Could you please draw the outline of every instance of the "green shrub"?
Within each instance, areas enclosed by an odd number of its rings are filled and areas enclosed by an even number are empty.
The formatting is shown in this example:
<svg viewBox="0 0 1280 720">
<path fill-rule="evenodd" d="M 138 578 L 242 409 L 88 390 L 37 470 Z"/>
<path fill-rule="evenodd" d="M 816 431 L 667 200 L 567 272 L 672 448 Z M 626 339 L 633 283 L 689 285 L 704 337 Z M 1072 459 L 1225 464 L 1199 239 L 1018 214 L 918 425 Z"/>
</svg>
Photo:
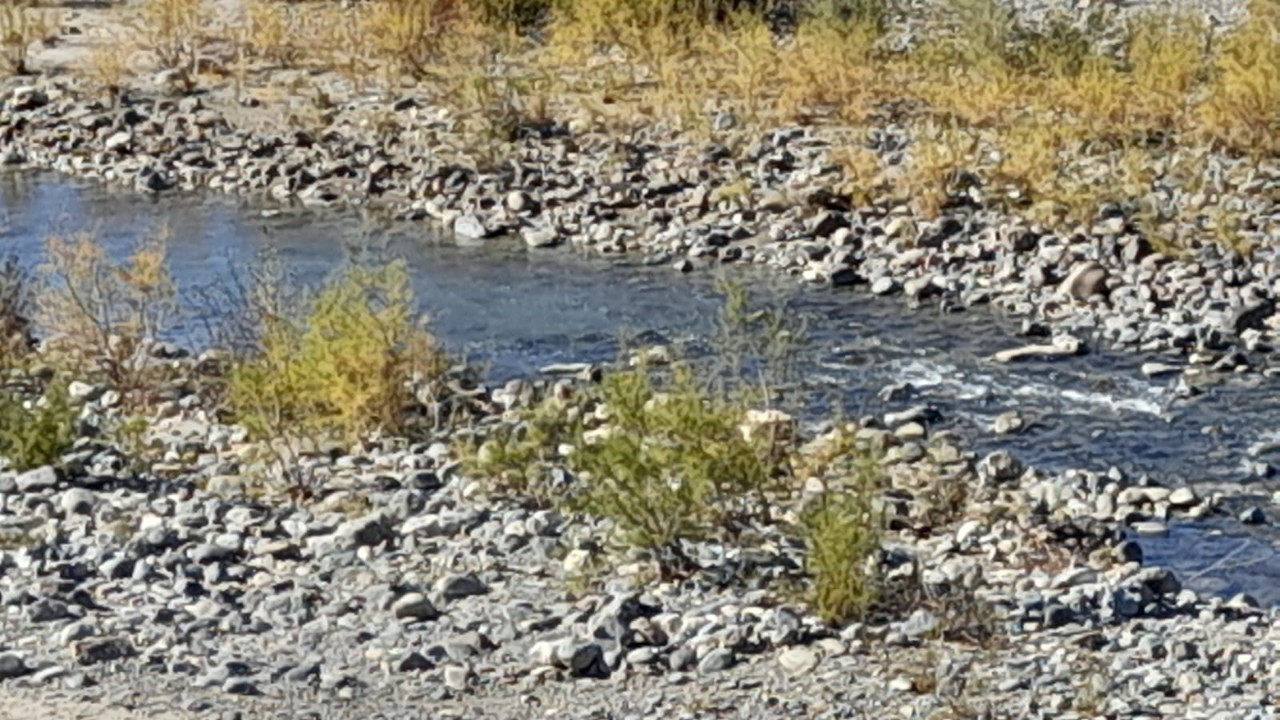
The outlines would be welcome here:
<svg viewBox="0 0 1280 720">
<path fill-rule="evenodd" d="M 29 325 L 30 306 L 29 287 L 29 278 L 15 257 L 8 257 L 0 266 L 0 369 L 12 367 L 18 359 L 30 349 L 32 341 Z"/>
<path fill-rule="evenodd" d="M 487 479 L 496 491 L 558 502 L 567 509 L 611 519 L 622 544 L 658 551 L 660 558 L 678 557 L 680 541 L 734 535 L 748 520 L 765 514 L 788 482 L 794 446 L 791 417 L 777 410 L 755 410 L 769 402 L 789 373 L 797 340 L 783 314 L 752 310 L 743 287 L 726 283 L 720 286 L 727 298 L 714 336 L 715 360 L 697 368 L 683 361 L 663 370 L 650 366 L 641 352 L 637 368 L 610 371 L 575 403 L 553 397 L 521 412 L 515 422 L 499 424 L 479 443 L 461 448 L 470 471 Z M 550 470 L 560 463 L 581 480 L 565 492 L 548 484 Z M 558 449 L 566 444 L 573 450 L 562 458 Z"/>
<path fill-rule="evenodd" d="M 497 492 L 524 495 L 542 503 L 550 499 L 546 476 L 561 444 L 574 440 L 574 425 L 569 418 L 569 406 L 557 399 L 545 399 L 532 407 L 521 410 L 516 424 L 504 423 L 498 426 L 478 446 L 474 444 L 461 446 L 459 454 L 469 472 L 487 478 Z"/>
<path fill-rule="evenodd" d="M 29 403 L 18 393 L 8 389 L 0 390 L 0 456 L 7 458 L 14 469 L 23 470 L 55 463 L 74 441 L 78 413 L 71 401 L 65 382 L 53 382 L 48 385 L 42 398 Z"/>
<path fill-rule="evenodd" d="M 607 426 L 590 432 L 580 427 L 569 465 L 584 478 L 584 486 L 567 500 L 573 509 L 612 519 L 622 539 L 631 546 L 674 551 L 680 540 L 714 536 L 768 501 L 769 493 L 779 487 L 780 469 L 770 444 L 749 441 L 741 430 L 743 407 L 703 391 L 689 367 L 676 366 L 665 393 L 658 392 L 647 368 L 611 373 L 604 378 L 600 394 L 608 414 Z"/>
<path fill-rule="evenodd" d="M 322 288 L 295 311 L 267 306 L 257 308 L 262 317 L 257 351 L 233 364 L 228 381 L 228 401 L 239 421 L 259 440 L 293 436 L 334 436 L 352 442 L 373 431 L 397 432 L 405 429 L 406 411 L 415 403 L 414 384 L 437 377 L 443 370 L 443 357 L 434 346 L 433 338 L 415 322 L 416 309 L 406 267 L 402 261 L 375 268 L 354 266 Z M 279 289 L 260 288 L 262 298 Z"/>
<path fill-rule="evenodd" d="M 738 403 L 744 406 L 771 405 L 780 393 L 798 379 L 797 360 L 804 343 L 804 326 L 782 308 L 761 308 L 754 305 L 745 285 L 719 278 L 715 288 L 725 296 L 711 338 L 716 360 L 710 371 L 717 394 L 736 396 Z"/>
<path fill-rule="evenodd" d="M 880 545 L 881 516 L 875 506 L 874 497 L 879 484 L 879 467 L 871 455 L 846 447 L 837 454 L 846 461 L 851 454 L 857 458 L 847 482 L 841 486 L 828 485 L 828 489 L 811 501 L 801 514 L 800 529 L 807 545 L 805 568 L 810 580 L 810 603 L 821 618 L 834 625 L 858 617 L 876 598 L 875 578 L 869 564 Z"/>
</svg>

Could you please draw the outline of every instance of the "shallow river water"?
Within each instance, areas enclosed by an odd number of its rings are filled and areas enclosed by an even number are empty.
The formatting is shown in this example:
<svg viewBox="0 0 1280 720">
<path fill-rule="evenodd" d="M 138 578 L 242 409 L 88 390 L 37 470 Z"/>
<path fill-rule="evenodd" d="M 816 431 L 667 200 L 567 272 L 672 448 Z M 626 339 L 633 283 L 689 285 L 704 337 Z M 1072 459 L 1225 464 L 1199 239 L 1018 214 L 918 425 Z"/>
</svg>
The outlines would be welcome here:
<svg viewBox="0 0 1280 720">
<path fill-rule="evenodd" d="M 1007 329 L 1017 324 L 982 310 L 944 316 L 842 290 L 803 287 L 776 274 L 745 270 L 753 285 L 806 323 L 811 345 L 804 351 L 815 404 L 833 400 L 854 416 L 926 402 L 941 411 L 942 423 L 978 450 L 1009 449 L 1024 461 L 1052 471 L 1073 467 L 1148 475 L 1165 485 L 1193 484 L 1205 490 L 1222 483 L 1243 483 L 1246 491 L 1226 504 L 1226 513 L 1198 523 L 1173 523 L 1165 536 L 1141 539 L 1148 561 L 1174 568 L 1191 587 L 1227 595 L 1247 591 L 1263 603 L 1280 603 L 1280 534 L 1271 525 L 1243 526 L 1232 515 L 1251 504 L 1271 512 L 1269 497 L 1280 481 L 1250 478 L 1245 464 L 1250 447 L 1280 439 L 1280 381 L 1258 377 L 1231 378 L 1188 400 L 1176 396 L 1172 380 L 1144 378 L 1138 370 L 1145 357 L 1100 351 L 1078 357 L 1003 366 L 985 360 L 992 352 L 1024 343 Z M 182 288 L 199 288 L 227 281 L 263 250 L 271 250 L 303 281 L 319 280 L 356 248 L 380 247 L 409 261 L 417 294 L 447 348 L 484 365 L 495 380 L 528 374 L 551 362 L 613 360 L 623 332 L 654 342 L 692 337 L 708 328 L 720 304 L 713 277 L 581 256 L 569 249 L 531 251 L 508 239 L 461 246 L 432 236 L 426 225 L 387 225 L 347 212 L 287 212 L 270 216 L 221 196 L 177 196 L 155 199 L 46 175 L 0 173 L 0 254 L 14 253 L 28 266 L 40 262 L 44 237 L 51 232 L 93 231 L 113 252 L 123 252 L 137 235 L 162 226 L 169 228 L 171 269 Z M 994 437 L 987 429 L 995 415 L 1016 409 L 1033 427 L 1018 436 Z M 882 387 L 903 381 L 915 386 L 914 398 L 888 406 L 876 397 Z"/>
</svg>

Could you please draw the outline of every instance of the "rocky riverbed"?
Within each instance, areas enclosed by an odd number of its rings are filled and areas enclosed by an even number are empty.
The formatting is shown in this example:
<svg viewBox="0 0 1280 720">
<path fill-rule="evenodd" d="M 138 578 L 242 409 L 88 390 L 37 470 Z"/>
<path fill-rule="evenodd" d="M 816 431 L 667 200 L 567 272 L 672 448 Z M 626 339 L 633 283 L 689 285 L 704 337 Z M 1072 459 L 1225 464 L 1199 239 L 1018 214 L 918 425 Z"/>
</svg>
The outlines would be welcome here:
<svg viewBox="0 0 1280 720">
<path fill-rule="evenodd" d="M 1162 518 L 1208 514 L 1216 502 L 1187 489 L 1139 486 L 1121 477 L 1087 472 L 1042 473 L 1002 451 L 978 458 L 945 433 L 930 433 L 927 413 L 913 408 L 860 420 L 851 429 L 860 444 L 881 446 L 887 483 L 882 496 L 891 528 L 876 559 L 892 602 L 858 623 L 828 627 L 797 600 L 805 549 L 783 523 L 758 526 L 749 543 L 687 543 L 691 566 L 679 577 L 662 580 L 645 554 L 610 550 L 607 523 L 538 507 L 518 495 L 498 495 L 457 461 L 454 436 L 515 421 L 511 412 L 549 393 L 572 397 L 588 388 L 577 381 L 532 379 L 488 389 L 466 374 L 453 376 L 443 401 L 472 421 L 440 429 L 412 444 L 392 441 L 346 453 L 308 454 L 293 467 L 311 490 L 304 499 L 271 480 L 260 448 L 202 406 L 196 360 L 178 360 L 189 374 L 132 449 L 92 432 L 118 414 L 118 396 L 103 387 L 75 383 L 85 434 L 55 466 L 0 474 L 4 622 L 0 668 L 6 691 L 48 702 L 98 703 L 179 717 L 397 717 L 429 707 L 440 716 L 697 717 L 1091 717 L 1096 716 L 1269 717 L 1271 684 L 1280 661 L 1272 614 L 1248 598 L 1200 597 L 1166 569 L 1142 564 L 1142 549 L 1117 528 L 1151 531 Z M 803 427 L 808 452 L 819 452 L 832 427 Z"/>
<path fill-rule="evenodd" d="M 1274 615 L 1247 596 L 1216 597 L 1189 590 L 1193 578 L 1144 562 L 1143 542 L 1182 522 L 1231 515 L 1246 523 L 1265 521 L 1265 512 L 1201 487 L 1161 486 L 1137 473 L 1028 468 L 1008 451 L 974 453 L 935 427 L 936 410 L 915 407 L 904 384 L 886 389 L 886 411 L 856 422 L 860 441 L 884 446 L 891 531 L 877 560 L 901 602 L 860 622 L 828 628 L 798 600 L 805 552 L 785 522 L 761 526 L 751 545 L 690 544 L 695 567 L 682 578 L 661 581 L 644 555 L 608 552 L 604 522 L 532 506 L 526 497 L 496 496 L 456 461 L 453 427 L 413 443 L 395 442 L 304 459 L 314 493 L 303 499 L 262 483 L 261 450 L 181 386 L 151 420 L 140 448 L 93 434 L 96 419 L 112 417 L 116 397 L 107 388 L 78 385 L 86 435 L 54 466 L 0 474 L 0 594 L 5 610 L 0 667 L 5 692 L 48 707 L 131 708 L 150 717 L 398 717 L 426 710 L 444 716 L 551 717 L 1269 717 L 1279 661 Z M 420 95 L 353 98 L 326 111 L 319 127 L 261 130 L 250 109 L 136 88 L 113 100 L 90 99 L 67 79 L 25 78 L 5 83 L 0 99 L 0 160 L 14 168 L 41 168 L 122 185 L 146 194 L 221 191 L 271 205 L 354 206 L 442 229 L 461 243 L 517 243 L 542 254 L 564 244 L 686 272 L 737 264 L 767 265 L 802 279 L 953 313 L 980 306 L 1013 318 L 1028 346 L 989 356 L 1000 363 L 1073 355 L 1105 345 L 1163 355 L 1140 369 L 1151 378 L 1175 377 L 1178 399 L 1192 398 L 1215 375 L 1270 369 L 1275 328 L 1277 167 L 1223 156 L 1209 160 L 1220 194 L 1196 198 L 1169 187 L 1169 202 L 1243 207 L 1252 256 L 1210 243 L 1177 257 L 1159 253 L 1118 207 L 1075 234 L 1059 235 L 986 207 L 979 186 L 956 193 L 937 220 L 921 220 L 899 201 L 854 207 L 831 154 L 839 132 L 814 126 L 745 131 L 726 115 L 709 143 L 656 128 L 622 139 L 574 122 L 524 128 L 511 156 L 495 166 L 477 164 L 456 119 Z M 491 388 L 458 377 L 469 389 L 451 399 L 477 423 L 501 426 L 528 386 L 542 394 L 548 380 Z M 904 129 L 887 125 L 865 141 L 889 165 L 912 145 Z M 1010 439 L 1031 422 L 1018 413 L 997 416 L 992 427 Z M 805 438 L 816 443 L 828 428 L 810 426 Z"/>
</svg>

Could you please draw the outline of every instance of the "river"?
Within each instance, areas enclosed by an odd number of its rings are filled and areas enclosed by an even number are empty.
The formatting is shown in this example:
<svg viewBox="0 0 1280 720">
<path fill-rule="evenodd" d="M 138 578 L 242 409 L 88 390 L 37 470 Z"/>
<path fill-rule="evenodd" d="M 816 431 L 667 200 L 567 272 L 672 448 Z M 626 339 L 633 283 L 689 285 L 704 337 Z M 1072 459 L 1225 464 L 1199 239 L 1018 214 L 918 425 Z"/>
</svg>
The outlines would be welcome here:
<svg viewBox="0 0 1280 720">
<path fill-rule="evenodd" d="M 1139 369 L 1144 360 L 1168 360 L 1092 349 L 1087 355 L 1002 366 L 985 359 L 993 352 L 1025 343 L 1012 332 L 1018 322 L 980 310 L 943 314 L 934 309 L 909 310 L 896 300 L 879 300 L 847 290 L 803 287 L 775 273 L 737 268 L 732 273 L 808 326 L 804 373 L 811 407 L 821 410 L 833 402 L 853 416 L 899 409 L 908 404 L 930 404 L 942 414 L 938 426 L 954 431 L 980 452 L 1002 448 L 1045 470 L 1117 468 L 1130 476 L 1147 475 L 1163 486 L 1192 485 L 1202 492 L 1229 487 L 1233 494 L 1220 514 L 1198 522 L 1172 522 L 1167 535 L 1141 538 L 1148 562 L 1172 567 L 1190 588 L 1226 595 L 1247 591 L 1264 604 L 1280 604 L 1280 535 L 1271 524 L 1245 526 L 1234 517 L 1252 504 L 1267 509 L 1279 481 L 1251 476 L 1249 449 L 1280 439 L 1280 381 L 1255 375 L 1226 378 L 1192 399 L 1178 396 L 1172 379 L 1145 379 Z M 572 249 L 530 251 L 517 241 L 495 240 L 463 245 L 435 237 L 426 225 L 388 223 L 348 211 L 264 211 L 222 196 L 171 196 L 152 198 L 44 174 L 0 174 L 0 249 L 32 267 L 40 262 L 44 237 L 51 232 L 92 231 L 112 252 L 123 253 L 136 236 L 159 227 L 169 228 L 171 269 L 181 289 L 211 287 L 237 276 L 261 252 L 270 250 L 303 282 L 319 281 L 351 253 L 381 252 L 408 260 L 416 292 L 435 332 L 449 350 L 485 367 L 494 381 L 530 374 L 550 362 L 613 360 L 622 334 L 637 334 L 644 342 L 674 342 L 706 332 L 721 302 L 711 273 L 677 274 L 668 267 L 649 268 L 622 261 L 582 256 Z M 1014 409 L 1033 425 L 1023 434 L 997 437 L 987 429 L 995 416 Z M 905 382 L 916 388 L 912 399 L 887 403 L 877 396 L 883 386 Z"/>
</svg>

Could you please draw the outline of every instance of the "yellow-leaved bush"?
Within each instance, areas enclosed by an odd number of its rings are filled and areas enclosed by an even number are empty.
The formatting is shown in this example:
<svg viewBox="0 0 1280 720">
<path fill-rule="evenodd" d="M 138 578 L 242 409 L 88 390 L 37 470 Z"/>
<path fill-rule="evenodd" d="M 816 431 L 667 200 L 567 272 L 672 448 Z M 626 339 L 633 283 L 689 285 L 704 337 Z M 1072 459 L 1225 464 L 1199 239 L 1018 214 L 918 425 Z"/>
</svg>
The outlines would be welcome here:
<svg viewBox="0 0 1280 720">
<path fill-rule="evenodd" d="M 257 350 L 234 364 L 229 377 L 228 398 L 238 420 L 256 437 L 273 439 L 283 436 L 333 437 L 353 442 L 370 433 L 402 431 L 408 411 L 415 402 L 415 386 L 439 376 L 444 362 L 430 334 L 419 324 L 407 269 L 402 261 L 378 267 L 350 267 L 315 293 L 296 313 L 264 313 Z"/>
</svg>

